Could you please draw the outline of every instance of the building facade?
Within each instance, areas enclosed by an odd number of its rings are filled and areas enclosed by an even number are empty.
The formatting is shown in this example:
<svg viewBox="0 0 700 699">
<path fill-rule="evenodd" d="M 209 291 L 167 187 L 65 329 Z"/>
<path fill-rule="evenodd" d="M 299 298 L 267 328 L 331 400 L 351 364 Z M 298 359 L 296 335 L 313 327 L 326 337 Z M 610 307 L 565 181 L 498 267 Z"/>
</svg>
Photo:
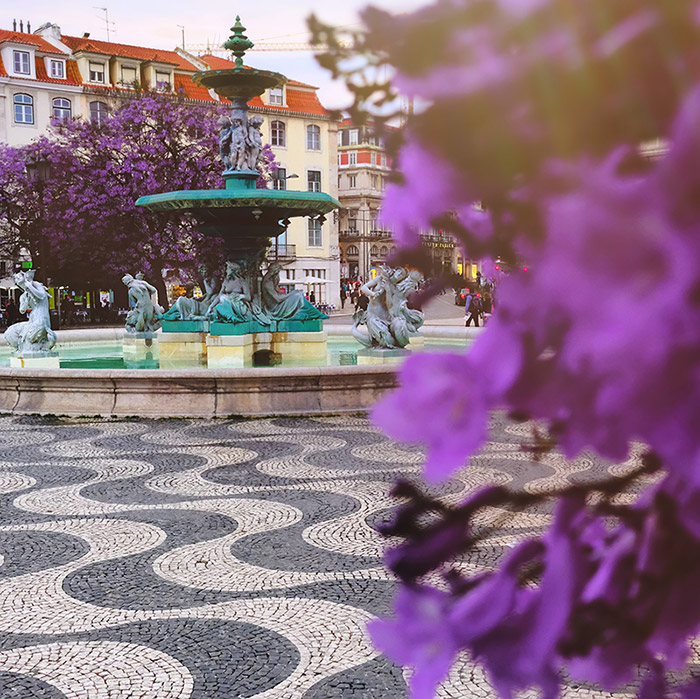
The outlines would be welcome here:
<svg viewBox="0 0 700 699">
<path fill-rule="evenodd" d="M 352 280 L 366 280 L 372 277 L 377 266 L 385 262 L 396 249 L 391 231 L 381 224 L 381 209 L 383 194 L 392 165 L 382 136 L 376 133 L 372 122 L 359 127 L 347 118 L 338 125 L 338 197 L 342 207 L 339 213 L 339 237 L 341 253 L 341 278 Z M 441 230 L 421 231 L 421 241 L 430 260 L 430 272 L 434 275 L 447 275 L 456 272 L 468 279 L 476 278 L 476 263 L 470 260 L 464 260 L 451 235 Z M 385 125 L 384 132 L 388 134 L 393 128 Z"/>
<path fill-rule="evenodd" d="M 191 77 L 196 71 L 234 67 L 233 62 L 211 55 L 196 57 L 180 49 L 169 51 L 96 40 L 86 34 L 81 37 L 63 35 L 57 24 L 47 23 L 35 30 L 0 30 L 0 140 L 15 146 L 27 144 L 47 132 L 52 119 L 79 117 L 98 122 L 106 116 L 113 105 L 138 88 L 183 95 L 193 103 L 210 104 L 219 101 L 218 95 L 193 83 Z M 264 117 L 263 141 L 270 143 L 280 167 L 279 178 L 269 186 L 326 192 L 337 198 L 337 124 L 320 102 L 316 87 L 288 79 L 286 84 L 252 100 L 250 111 Z M 316 301 L 339 304 L 340 256 L 337 221 L 330 217 L 324 222 L 309 219 L 295 220 L 269 253 L 284 265 L 283 281 L 315 292 Z M 304 284 L 306 278 L 318 279 L 318 283 Z"/>
</svg>

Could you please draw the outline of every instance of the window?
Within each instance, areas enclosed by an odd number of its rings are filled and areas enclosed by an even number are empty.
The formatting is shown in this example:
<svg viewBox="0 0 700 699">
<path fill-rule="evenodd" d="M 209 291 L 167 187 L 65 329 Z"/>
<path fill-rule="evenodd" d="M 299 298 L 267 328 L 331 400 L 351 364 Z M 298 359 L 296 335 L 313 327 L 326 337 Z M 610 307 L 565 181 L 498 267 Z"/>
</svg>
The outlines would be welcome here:
<svg viewBox="0 0 700 699">
<path fill-rule="evenodd" d="M 321 192 L 321 171 L 313 170 L 309 170 L 307 173 L 307 190 L 311 192 Z"/>
<path fill-rule="evenodd" d="M 284 122 L 280 121 L 272 121 L 271 126 L 271 146 L 286 147 L 286 127 Z"/>
<path fill-rule="evenodd" d="M 359 137 L 359 133 L 358 129 L 354 129 L 349 131 L 349 144 L 352 145 L 357 145 L 358 143 Z"/>
<path fill-rule="evenodd" d="M 54 119 L 59 120 L 69 119 L 71 116 L 71 103 L 68 99 L 58 98 L 52 99 L 52 111 Z"/>
<path fill-rule="evenodd" d="M 13 53 L 14 71 L 17 74 L 29 75 L 31 73 L 30 64 L 30 53 L 26 51 L 15 50 Z"/>
<path fill-rule="evenodd" d="M 377 144 L 376 137 L 375 135 L 370 135 L 369 138 L 369 144 L 371 145 L 375 145 Z"/>
<path fill-rule="evenodd" d="M 282 86 L 277 88 L 271 88 L 269 91 L 269 105 L 284 105 L 284 96 Z"/>
<path fill-rule="evenodd" d="M 376 190 L 377 188 L 378 190 L 378 179 L 377 175 L 372 174 L 374 175 L 371 175 L 371 188 Z"/>
<path fill-rule="evenodd" d="M 338 188 L 340 189 L 342 185 L 342 179 L 340 175 L 338 177 Z"/>
<path fill-rule="evenodd" d="M 156 70 L 155 72 L 156 80 L 156 89 L 160 91 L 170 91 L 171 87 L 171 77 L 169 72 L 165 72 Z"/>
<path fill-rule="evenodd" d="M 352 256 L 354 257 L 359 256 L 359 250 L 356 246 L 352 245 L 348 246 L 348 247 L 346 252 L 348 256 Z"/>
<path fill-rule="evenodd" d="M 314 150 L 319 151 L 321 150 L 321 146 L 320 127 L 315 125 L 310 125 L 306 127 L 307 147 L 308 150 Z"/>
<path fill-rule="evenodd" d="M 92 122 L 99 126 L 103 124 L 107 116 L 108 112 L 106 103 L 95 101 L 90 103 L 90 117 Z"/>
<path fill-rule="evenodd" d="M 307 247 L 322 247 L 322 225 L 320 220 L 308 218 L 308 234 Z"/>
<path fill-rule="evenodd" d="M 14 97 L 14 119 L 15 123 L 24 124 L 34 124 L 33 99 L 32 97 L 26 94 L 16 94 Z"/>
<path fill-rule="evenodd" d="M 275 178 L 273 178 L 273 188 L 277 190 L 286 190 L 287 186 L 286 180 L 287 172 L 286 168 L 279 167 Z"/>
<path fill-rule="evenodd" d="M 352 165 L 356 165 L 357 161 L 357 153 L 355 152 L 351 152 L 348 154 L 349 158 L 349 164 Z"/>
<path fill-rule="evenodd" d="M 50 77 L 56 79 L 65 79 L 65 62 L 58 60 L 53 60 L 53 58 L 50 62 Z"/>
<path fill-rule="evenodd" d="M 382 256 L 386 256 L 388 251 L 386 246 L 382 246 L 380 249 L 380 255 Z"/>
<path fill-rule="evenodd" d="M 380 164 L 382 167 L 386 167 L 386 157 L 385 155 L 381 155 L 380 158 Z"/>
<path fill-rule="evenodd" d="M 374 165 L 378 165 L 378 155 L 376 152 L 372 152 L 371 157 L 371 164 Z"/>
<path fill-rule="evenodd" d="M 349 175 L 348 178 L 349 184 L 349 188 L 356 188 L 357 184 L 357 176 L 355 175 Z"/>
<path fill-rule="evenodd" d="M 376 257 L 378 254 L 378 249 L 376 245 L 371 247 L 370 253 L 372 257 Z"/>
<path fill-rule="evenodd" d="M 137 71 L 135 67 L 121 66 L 121 83 L 126 86 L 133 86 L 137 81 Z"/>
<path fill-rule="evenodd" d="M 90 61 L 89 64 L 89 81 L 96 83 L 104 83 L 105 79 L 104 64 Z"/>
</svg>

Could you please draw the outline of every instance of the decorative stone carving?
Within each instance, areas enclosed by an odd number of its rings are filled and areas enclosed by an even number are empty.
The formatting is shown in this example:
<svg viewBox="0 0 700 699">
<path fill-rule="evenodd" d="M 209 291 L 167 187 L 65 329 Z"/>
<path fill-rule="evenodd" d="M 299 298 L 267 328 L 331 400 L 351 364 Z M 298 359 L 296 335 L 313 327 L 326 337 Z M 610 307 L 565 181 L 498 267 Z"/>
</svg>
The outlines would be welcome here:
<svg viewBox="0 0 700 699">
<path fill-rule="evenodd" d="M 359 342 L 367 347 L 396 349 L 405 347 L 423 324 L 423 312 L 408 307 L 408 297 L 419 288 L 420 275 L 416 270 L 409 271 L 404 268 L 392 269 L 382 265 L 376 277 L 362 286 L 361 291 L 370 299 L 366 310 L 360 309 L 355 313 L 352 334 Z M 366 333 L 359 329 L 363 325 L 367 327 Z"/>
<path fill-rule="evenodd" d="M 265 120 L 262 117 L 254 116 L 248 119 L 248 125 L 246 141 L 246 167 L 250 170 L 256 170 L 258 161 L 263 148 L 262 137 L 260 129 Z"/>
<path fill-rule="evenodd" d="M 292 291 L 288 293 L 281 293 L 279 281 L 281 267 L 280 263 L 272 262 L 262 280 L 261 288 L 262 308 L 266 315 L 275 320 L 302 320 L 319 319 L 327 317 L 306 300 L 304 294 L 300 291 Z"/>
<path fill-rule="evenodd" d="M 50 329 L 49 301 L 50 295 L 47 288 L 41 283 L 34 280 L 34 269 L 26 272 L 18 272 L 14 274 L 14 281 L 23 291 L 19 303 L 19 312 L 28 314 L 28 321 L 11 325 L 5 333 L 5 339 L 15 350 L 17 356 L 25 357 L 29 355 L 46 355 L 52 350 L 56 342 L 56 333 Z"/>
<path fill-rule="evenodd" d="M 262 136 L 260 129 L 264 121 L 262 117 L 256 116 L 247 119 L 236 116 L 231 117 L 223 116 L 218 120 L 219 130 L 219 153 L 226 171 L 255 170 L 263 147 Z"/>
<path fill-rule="evenodd" d="M 244 322 L 254 319 L 251 307 L 252 301 L 252 295 L 249 283 L 245 278 L 243 264 L 229 260 L 226 264 L 226 273 L 219 292 L 211 302 L 206 312 L 208 318 L 236 323 Z"/>
<path fill-rule="evenodd" d="M 127 315 L 125 327 L 128 333 L 154 332 L 160 328 L 160 321 L 157 316 L 163 313 L 163 309 L 152 301 L 152 294 L 158 293 L 155 288 L 143 279 L 136 278 L 129 274 L 125 274 L 122 278 L 123 283 L 127 286 L 130 300 L 134 302 L 134 307 L 130 309 Z M 137 276 L 143 276 L 140 272 Z"/>
<path fill-rule="evenodd" d="M 221 284 L 217 278 L 213 276 L 209 276 L 204 268 L 199 268 L 202 273 L 205 293 L 200 299 L 193 298 L 190 292 L 177 298 L 169 310 L 158 317 L 163 320 L 202 320 L 206 318 L 207 312 L 213 300 L 218 297 Z"/>
</svg>

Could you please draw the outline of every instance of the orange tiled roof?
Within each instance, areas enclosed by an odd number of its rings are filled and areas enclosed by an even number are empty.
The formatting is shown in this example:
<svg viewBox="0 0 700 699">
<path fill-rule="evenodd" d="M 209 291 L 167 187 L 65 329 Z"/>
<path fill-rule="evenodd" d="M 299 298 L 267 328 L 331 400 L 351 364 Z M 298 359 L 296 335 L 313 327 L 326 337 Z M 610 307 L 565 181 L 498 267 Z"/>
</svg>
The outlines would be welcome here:
<svg viewBox="0 0 700 699">
<path fill-rule="evenodd" d="M 34 46 L 40 51 L 44 53 L 54 53 L 60 56 L 65 56 L 66 52 L 58 49 L 41 36 L 37 34 L 27 34 L 24 32 L 13 32 L 6 29 L 0 29 L 0 43 L 7 41 L 12 41 L 17 44 L 25 44 L 28 46 Z"/>
<path fill-rule="evenodd" d="M 12 42 L 34 46 L 41 52 L 66 56 L 66 53 L 57 48 L 39 35 L 0 29 L 0 42 Z"/>
<path fill-rule="evenodd" d="M 176 92 L 183 91 L 186 97 L 197 100 L 211 102 L 216 101 L 210 94 L 207 88 L 195 84 L 191 79 L 191 75 L 184 75 L 176 73 L 174 77 L 174 88 Z"/>
<path fill-rule="evenodd" d="M 174 51 L 163 50 L 102 41 L 83 37 L 62 36 L 61 41 L 71 48 L 73 52 L 83 51 L 112 56 L 118 56 L 143 61 L 152 61 L 174 65 L 178 68 L 190 71 L 196 70 L 192 64 Z"/>
<path fill-rule="evenodd" d="M 48 75 L 44 61 L 40 59 L 36 59 L 36 79 L 39 81 L 59 84 L 82 85 L 82 79 L 75 60 L 66 60 L 66 79 L 61 79 L 53 78 Z"/>
</svg>

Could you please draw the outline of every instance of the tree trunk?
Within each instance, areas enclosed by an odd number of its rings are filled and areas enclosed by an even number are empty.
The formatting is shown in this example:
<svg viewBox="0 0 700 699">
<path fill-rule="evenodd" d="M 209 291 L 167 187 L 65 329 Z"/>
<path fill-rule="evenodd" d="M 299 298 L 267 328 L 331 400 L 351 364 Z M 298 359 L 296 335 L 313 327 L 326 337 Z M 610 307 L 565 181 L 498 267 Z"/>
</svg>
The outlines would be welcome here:
<svg viewBox="0 0 700 699">
<path fill-rule="evenodd" d="M 168 310 L 169 306 L 166 287 L 165 282 L 161 274 L 151 282 L 158 292 L 158 303 L 162 306 L 164 310 Z"/>
</svg>

